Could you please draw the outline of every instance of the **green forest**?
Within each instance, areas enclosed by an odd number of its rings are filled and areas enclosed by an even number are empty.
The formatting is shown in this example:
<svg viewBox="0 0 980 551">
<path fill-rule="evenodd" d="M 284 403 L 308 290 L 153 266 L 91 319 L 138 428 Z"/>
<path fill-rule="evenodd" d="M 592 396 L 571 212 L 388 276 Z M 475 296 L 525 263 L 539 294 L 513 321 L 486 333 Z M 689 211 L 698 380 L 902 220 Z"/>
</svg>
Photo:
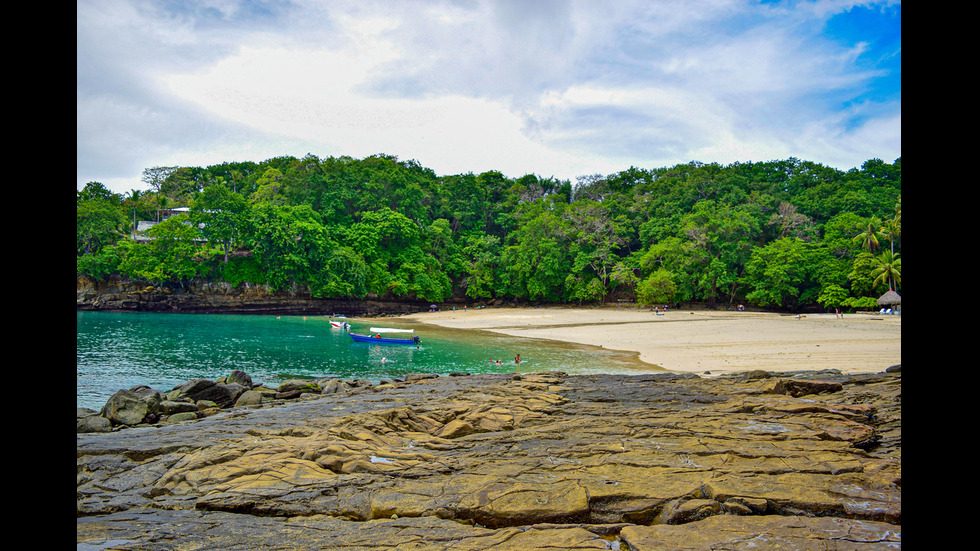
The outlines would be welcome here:
<svg viewBox="0 0 980 551">
<path fill-rule="evenodd" d="M 901 158 L 890 164 L 874 158 L 848 172 L 797 159 L 724 165 L 695 162 L 664 168 L 630 168 L 614 174 L 581 176 L 574 182 L 530 174 L 512 179 L 496 171 L 440 176 L 418 163 L 383 154 L 362 158 L 281 156 L 261 162 L 235 162 L 205 167 L 154 167 L 143 170 L 144 189 L 118 194 L 93 181 L 77 192 L 77 273 L 103 282 L 113 276 L 158 286 L 183 287 L 196 280 L 267 286 L 272 291 L 302 292 L 318 298 L 412 298 L 435 302 L 459 297 L 475 303 L 495 299 L 546 304 L 589 304 L 625 300 L 645 305 L 697 303 L 721 309 L 743 305 L 778 310 L 877 310 L 876 299 L 891 288 L 901 293 Z M 133 240 L 138 221 L 155 221 L 144 239 Z M 179 215 L 163 217 L 177 207 L 185 207 Z"/>
</svg>

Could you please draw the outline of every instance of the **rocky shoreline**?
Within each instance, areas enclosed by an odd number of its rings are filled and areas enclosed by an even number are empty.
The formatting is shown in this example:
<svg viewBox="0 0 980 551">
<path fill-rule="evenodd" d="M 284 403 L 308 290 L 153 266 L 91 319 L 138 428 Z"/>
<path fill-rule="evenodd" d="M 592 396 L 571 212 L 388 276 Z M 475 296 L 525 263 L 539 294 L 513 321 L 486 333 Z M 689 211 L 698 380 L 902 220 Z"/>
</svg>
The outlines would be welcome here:
<svg viewBox="0 0 980 551">
<path fill-rule="evenodd" d="M 707 378 L 692 374 L 568 375 L 561 372 L 443 376 L 419 374 L 378 384 L 332 379 L 287 381 L 275 389 L 253 384 L 246 373 L 236 371 L 217 381 L 193 380 L 166 392 L 142 387 L 121 391 L 99 412 L 79 410 L 76 440 L 76 533 L 78 549 L 454 549 L 739 549 L 743 548 L 846 549 L 887 549 L 901 547 L 901 371 L 898 365 L 880 374 L 845 375 L 834 371 L 782 373 L 759 371 Z"/>
<path fill-rule="evenodd" d="M 84 276 L 76 276 L 76 310 L 81 311 L 139 312 L 202 313 L 273 315 L 325 315 L 368 316 L 395 315 L 422 312 L 428 308 L 429 302 L 415 299 L 387 299 L 371 296 L 364 299 L 324 299 L 312 297 L 305 290 L 299 289 L 289 292 L 273 292 L 263 285 L 237 285 L 194 281 L 184 287 L 151 286 L 114 277 L 106 281 L 96 281 Z M 462 301 L 448 300 L 447 305 Z"/>
</svg>

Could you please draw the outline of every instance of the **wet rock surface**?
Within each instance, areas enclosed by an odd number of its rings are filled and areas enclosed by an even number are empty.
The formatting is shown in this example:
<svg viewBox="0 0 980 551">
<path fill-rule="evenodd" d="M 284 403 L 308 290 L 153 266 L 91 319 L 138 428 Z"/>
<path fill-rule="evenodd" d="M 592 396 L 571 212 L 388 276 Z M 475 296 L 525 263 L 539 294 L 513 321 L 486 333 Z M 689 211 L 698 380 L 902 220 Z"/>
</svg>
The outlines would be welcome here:
<svg viewBox="0 0 980 551">
<path fill-rule="evenodd" d="M 191 421 L 77 435 L 77 549 L 539 549 L 881 549 L 901 546 L 901 371 L 847 376 L 836 373 L 759 373 L 712 378 L 673 374 L 570 376 L 560 373 L 414 378 L 398 382 L 303 397 L 291 402 L 234 407 Z"/>
</svg>

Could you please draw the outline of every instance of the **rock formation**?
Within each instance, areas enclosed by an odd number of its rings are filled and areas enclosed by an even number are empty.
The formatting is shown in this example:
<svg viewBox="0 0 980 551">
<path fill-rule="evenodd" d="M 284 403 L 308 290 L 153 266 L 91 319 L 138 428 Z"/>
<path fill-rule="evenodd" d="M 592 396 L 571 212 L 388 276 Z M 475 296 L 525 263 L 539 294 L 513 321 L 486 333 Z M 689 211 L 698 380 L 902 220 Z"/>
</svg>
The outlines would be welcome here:
<svg viewBox="0 0 980 551">
<path fill-rule="evenodd" d="M 425 311 L 431 302 L 409 298 L 387 299 L 371 296 L 360 299 L 325 299 L 313 297 L 305 290 L 273 292 L 264 285 L 245 285 L 232 286 L 226 283 L 211 283 L 197 279 L 186 286 L 148 286 L 144 283 L 127 281 L 113 275 L 106 281 L 95 281 L 85 276 L 77 276 L 76 310 L 81 311 L 117 311 L 296 315 L 330 315 L 334 314 L 375 316 L 386 314 L 403 314 Z"/>
<path fill-rule="evenodd" d="M 272 397 L 187 421 L 77 435 L 77 543 L 93 549 L 259 549 L 634 549 L 862 549 L 901 548 L 901 372 L 872 375 L 845 376 L 838 373 L 758 374 L 710 378 L 675 374 L 570 376 L 560 373 L 411 378 L 374 385 L 334 384 L 331 393 L 305 393 L 289 401 Z"/>
</svg>

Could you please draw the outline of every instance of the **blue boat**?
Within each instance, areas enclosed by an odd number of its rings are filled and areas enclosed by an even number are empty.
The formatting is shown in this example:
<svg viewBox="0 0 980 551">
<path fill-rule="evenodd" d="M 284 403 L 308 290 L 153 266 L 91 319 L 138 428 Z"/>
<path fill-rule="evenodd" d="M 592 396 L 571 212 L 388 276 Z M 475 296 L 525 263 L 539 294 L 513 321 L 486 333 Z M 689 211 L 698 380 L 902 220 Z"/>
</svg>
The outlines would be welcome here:
<svg viewBox="0 0 980 551">
<path fill-rule="evenodd" d="M 366 342 L 388 344 L 420 344 L 420 339 L 417 335 L 411 338 L 398 338 L 384 337 L 379 334 L 375 335 L 365 335 L 351 332 L 349 334 L 354 342 Z"/>
</svg>

